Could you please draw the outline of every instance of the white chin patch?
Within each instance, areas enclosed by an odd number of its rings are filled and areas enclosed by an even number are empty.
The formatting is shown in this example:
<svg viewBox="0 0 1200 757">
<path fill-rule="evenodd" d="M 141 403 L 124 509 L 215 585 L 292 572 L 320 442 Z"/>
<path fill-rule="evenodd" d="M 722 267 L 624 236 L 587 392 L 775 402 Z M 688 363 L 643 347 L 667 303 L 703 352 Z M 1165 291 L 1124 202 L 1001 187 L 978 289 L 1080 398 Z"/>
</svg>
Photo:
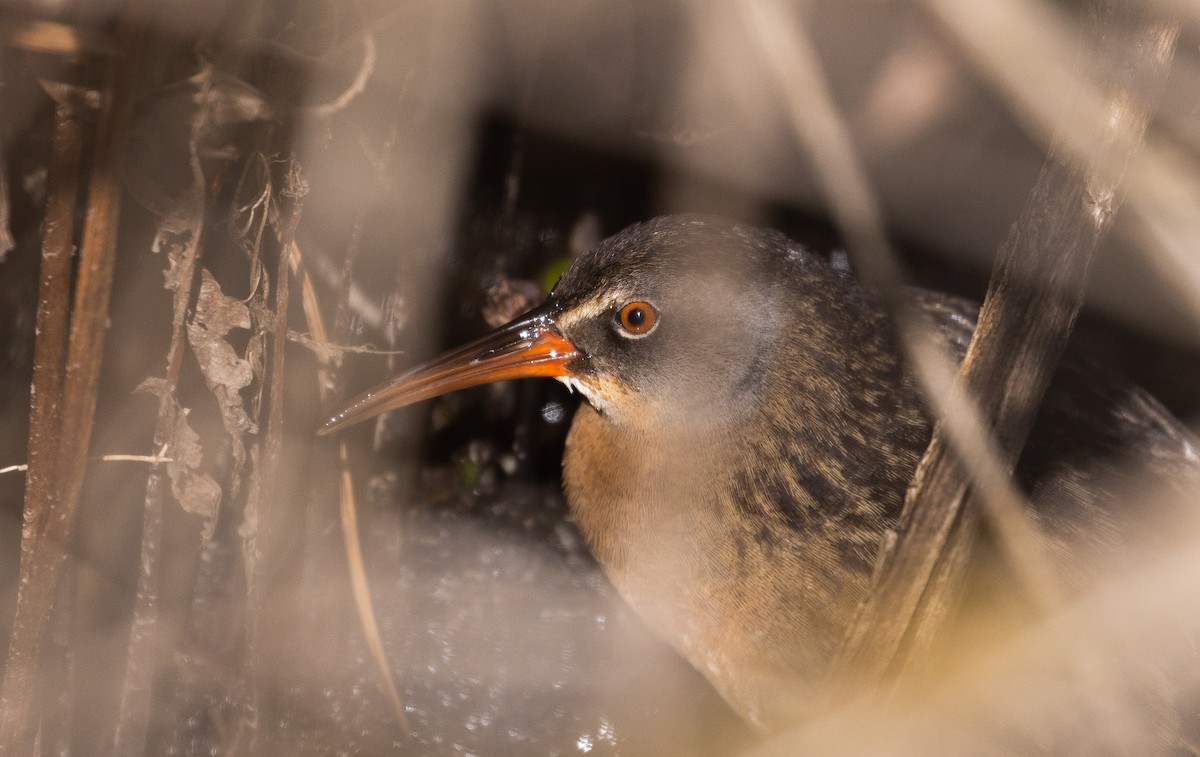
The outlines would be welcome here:
<svg viewBox="0 0 1200 757">
<path fill-rule="evenodd" d="M 581 386 L 576 378 L 572 376 L 555 376 L 554 378 L 567 387 L 569 391 L 573 392 L 579 390 L 582 394 L 582 390 Z"/>
<path fill-rule="evenodd" d="M 572 392 L 577 392 L 590 404 L 598 411 L 602 413 L 606 413 L 608 409 L 608 403 L 603 400 L 596 392 L 592 391 L 582 383 L 575 376 L 559 376 L 554 377 Z"/>
</svg>

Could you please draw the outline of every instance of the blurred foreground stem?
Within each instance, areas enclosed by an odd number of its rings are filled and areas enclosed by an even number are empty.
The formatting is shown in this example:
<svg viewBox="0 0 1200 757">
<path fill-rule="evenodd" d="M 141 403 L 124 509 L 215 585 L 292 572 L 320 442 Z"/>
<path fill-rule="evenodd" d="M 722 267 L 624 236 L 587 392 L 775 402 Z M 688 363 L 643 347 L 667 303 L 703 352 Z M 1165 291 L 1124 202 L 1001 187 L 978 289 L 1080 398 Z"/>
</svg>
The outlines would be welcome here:
<svg viewBox="0 0 1200 757">
<path fill-rule="evenodd" d="M 1168 73 L 1178 27 L 1144 19 L 1129 2 L 1095 2 L 1090 10 L 1084 44 L 1097 60 L 1119 62 L 1107 69 L 1100 83 L 1111 118 L 1093 125 L 1086 156 L 1066 149 L 1057 134 L 1035 188 L 998 254 L 975 334 L 958 377 L 992 429 L 992 444 L 960 439 L 940 422 L 910 488 L 896 538 L 885 547 L 872 588 L 844 642 L 835 670 L 866 680 L 881 680 L 900 669 L 935 637 L 956 603 L 980 517 L 986 517 L 1006 555 L 1031 595 L 1044 606 L 1058 602 L 1056 579 L 1026 518 L 1002 506 L 1006 500 L 993 496 L 985 480 L 969 481 L 959 460 L 992 451 L 990 464 L 1011 473 L 1033 423 L 1039 404 L 1063 352 L 1082 304 L 1091 263 L 1123 199 L 1122 187 L 1127 165 L 1143 144 L 1148 109 Z M 927 0 L 926 5 L 935 16 L 964 15 L 968 8 L 941 0 Z M 954 36 L 974 61 L 971 39 Z"/>
</svg>

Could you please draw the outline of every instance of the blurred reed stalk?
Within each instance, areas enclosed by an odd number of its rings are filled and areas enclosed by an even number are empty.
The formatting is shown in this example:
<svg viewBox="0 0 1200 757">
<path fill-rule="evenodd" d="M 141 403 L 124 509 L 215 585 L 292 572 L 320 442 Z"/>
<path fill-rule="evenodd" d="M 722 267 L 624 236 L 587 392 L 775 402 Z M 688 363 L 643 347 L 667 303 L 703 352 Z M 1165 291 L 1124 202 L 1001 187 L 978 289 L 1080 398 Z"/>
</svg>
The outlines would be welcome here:
<svg viewBox="0 0 1200 757">
<path fill-rule="evenodd" d="M 1083 44 L 1101 60 L 1119 60 L 1099 87 L 1111 118 L 1089 123 L 1082 133 L 1075 121 L 1054 132 L 1071 131 L 1071 145 L 1088 144 L 1086 153 L 1070 149 L 1056 136 L 1036 186 L 997 256 L 977 330 L 956 379 L 951 380 L 946 358 L 926 348 L 921 324 L 907 312 L 900 293 L 904 280 L 889 248 L 877 205 L 800 16 L 774 1 L 741 5 L 786 100 L 798 138 L 813 161 L 833 212 L 868 280 L 886 292 L 906 346 L 924 380 L 927 398 L 937 411 L 938 425 L 906 498 L 899 528 L 882 546 L 872 586 L 829 673 L 834 700 L 885 683 L 921 657 L 956 606 L 981 517 L 986 518 L 1019 577 L 1045 610 L 1058 606 L 1062 595 L 1032 523 L 1025 517 L 1023 500 L 1009 478 L 1083 303 L 1088 270 L 1123 198 L 1126 168 L 1143 144 L 1148 112 L 1168 73 L 1179 25 L 1144 19 L 1130 3 L 1095 3 Z M 1088 82 L 1088 70 L 1079 70 L 1072 80 Z M 933 13 L 947 5 L 931 0 Z M 1133 23 L 1137 32 L 1123 33 Z"/>
</svg>

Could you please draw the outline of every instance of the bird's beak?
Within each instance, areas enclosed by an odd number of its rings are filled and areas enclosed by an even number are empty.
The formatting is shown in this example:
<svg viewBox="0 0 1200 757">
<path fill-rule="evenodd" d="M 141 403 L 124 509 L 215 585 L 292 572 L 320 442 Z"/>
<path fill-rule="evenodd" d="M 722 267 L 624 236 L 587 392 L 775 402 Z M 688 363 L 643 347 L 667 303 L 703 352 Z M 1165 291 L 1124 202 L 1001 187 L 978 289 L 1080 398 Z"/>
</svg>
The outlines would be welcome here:
<svg viewBox="0 0 1200 757">
<path fill-rule="evenodd" d="M 541 307 L 465 346 L 448 353 L 376 387 L 354 399 L 324 423 L 317 434 L 329 434 L 387 411 L 457 390 L 488 383 L 517 378 L 570 376 L 566 365 L 580 354 L 574 345 L 554 325 L 552 308 Z"/>
</svg>

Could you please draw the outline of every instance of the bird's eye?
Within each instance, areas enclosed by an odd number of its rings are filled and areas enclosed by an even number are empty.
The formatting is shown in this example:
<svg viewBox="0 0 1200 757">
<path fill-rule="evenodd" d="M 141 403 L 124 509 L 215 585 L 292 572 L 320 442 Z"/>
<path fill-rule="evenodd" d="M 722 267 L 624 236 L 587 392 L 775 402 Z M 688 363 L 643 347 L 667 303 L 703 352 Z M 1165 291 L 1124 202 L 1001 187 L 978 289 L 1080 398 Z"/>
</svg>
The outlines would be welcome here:
<svg viewBox="0 0 1200 757">
<path fill-rule="evenodd" d="M 622 333 L 627 336 L 640 337 L 648 334 L 656 327 L 658 320 L 658 314 L 654 307 L 645 301 L 632 301 L 621 307 L 617 314 L 616 320 Z"/>
</svg>

